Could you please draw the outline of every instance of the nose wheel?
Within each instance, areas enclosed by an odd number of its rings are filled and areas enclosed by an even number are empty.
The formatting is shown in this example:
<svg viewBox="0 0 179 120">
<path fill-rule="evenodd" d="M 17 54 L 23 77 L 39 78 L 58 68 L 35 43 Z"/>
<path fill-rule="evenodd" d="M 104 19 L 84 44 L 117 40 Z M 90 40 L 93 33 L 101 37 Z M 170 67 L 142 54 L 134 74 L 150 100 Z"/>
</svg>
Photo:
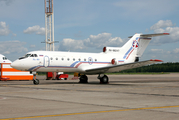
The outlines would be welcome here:
<svg viewBox="0 0 179 120">
<path fill-rule="evenodd" d="M 36 72 L 33 73 L 32 71 L 33 77 L 33 83 L 34 85 L 38 85 L 39 84 L 39 80 L 37 79 L 36 78 Z"/>
<path fill-rule="evenodd" d="M 39 80 L 37 79 L 33 79 L 33 83 L 34 85 L 38 85 L 39 84 Z"/>
</svg>

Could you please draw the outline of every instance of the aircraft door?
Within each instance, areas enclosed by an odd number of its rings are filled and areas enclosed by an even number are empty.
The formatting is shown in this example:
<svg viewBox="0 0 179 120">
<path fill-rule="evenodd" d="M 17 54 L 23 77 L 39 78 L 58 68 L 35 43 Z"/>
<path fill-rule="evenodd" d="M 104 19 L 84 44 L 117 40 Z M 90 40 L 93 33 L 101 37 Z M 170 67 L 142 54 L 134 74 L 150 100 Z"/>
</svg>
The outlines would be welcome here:
<svg viewBox="0 0 179 120">
<path fill-rule="evenodd" d="M 49 66 L 49 58 L 50 57 L 46 56 L 44 58 L 44 66 L 47 67 Z"/>
</svg>

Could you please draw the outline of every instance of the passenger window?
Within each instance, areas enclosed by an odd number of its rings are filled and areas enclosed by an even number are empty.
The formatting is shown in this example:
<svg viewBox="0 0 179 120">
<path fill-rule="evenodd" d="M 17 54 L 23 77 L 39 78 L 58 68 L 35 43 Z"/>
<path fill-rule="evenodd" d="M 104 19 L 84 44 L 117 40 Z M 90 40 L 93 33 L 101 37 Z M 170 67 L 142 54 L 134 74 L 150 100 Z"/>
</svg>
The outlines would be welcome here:
<svg viewBox="0 0 179 120">
<path fill-rule="evenodd" d="M 58 58 L 55 59 L 58 60 Z"/>
<path fill-rule="evenodd" d="M 83 60 L 86 61 L 86 59 Z"/>
<path fill-rule="evenodd" d="M 97 61 L 97 59 L 94 60 Z"/>
<path fill-rule="evenodd" d="M 60 59 L 63 60 L 64 60 L 64 58 Z"/>
<path fill-rule="evenodd" d="M 81 61 L 80 57 L 79 60 L 80 61 Z"/>
<path fill-rule="evenodd" d="M 68 61 L 71 59 L 67 58 Z"/>
<path fill-rule="evenodd" d="M 75 58 L 73 58 L 73 61 L 75 61 Z"/>
<path fill-rule="evenodd" d="M 53 60 L 52 56 L 51 59 L 52 60 Z"/>
</svg>

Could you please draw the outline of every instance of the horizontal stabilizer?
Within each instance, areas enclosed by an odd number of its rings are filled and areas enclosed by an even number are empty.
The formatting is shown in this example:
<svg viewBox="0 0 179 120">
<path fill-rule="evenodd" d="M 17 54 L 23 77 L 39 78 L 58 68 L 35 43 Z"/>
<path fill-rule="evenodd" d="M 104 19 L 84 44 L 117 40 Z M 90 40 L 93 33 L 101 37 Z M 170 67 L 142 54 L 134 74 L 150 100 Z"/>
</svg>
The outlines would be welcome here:
<svg viewBox="0 0 179 120">
<path fill-rule="evenodd" d="M 166 35 L 171 35 L 168 33 L 157 33 L 155 34 L 141 34 L 140 37 L 153 37 Z M 132 38 L 132 36 L 128 37 L 131 38 Z"/>
<path fill-rule="evenodd" d="M 137 62 L 122 64 L 113 66 L 109 66 L 100 68 L 90 69 L 86 70 L 86 73 L 89 74 L 96 74 L 96 73 L 98 74 L 110 72 L 118 72 L 124 70 L 135 68 L 140 67 L 151 64 L 159 62 L 164 62 L 161 60 L 154 59 L 154 60 L 152 59 L 150 60 Z"/>
</svg>

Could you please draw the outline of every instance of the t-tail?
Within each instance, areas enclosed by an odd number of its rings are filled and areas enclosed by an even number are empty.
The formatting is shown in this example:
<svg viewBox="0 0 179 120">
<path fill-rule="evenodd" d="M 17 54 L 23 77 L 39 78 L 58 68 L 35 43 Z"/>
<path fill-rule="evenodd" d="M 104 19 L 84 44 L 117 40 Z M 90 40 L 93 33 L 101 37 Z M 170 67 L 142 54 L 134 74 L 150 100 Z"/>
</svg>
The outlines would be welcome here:
<svg viewBox="0 0 179 120">
<path fill-rule="evenodd" d="M 138 62 L 140 57 L 141 57 L 148 45 L 151 40 L 152 37 L 165 35 L 169 35 L 169 33 L 158 33 L 156 34 L 136 34 L 132 36 L 128 37 L 131 39 L 121 47 L 105 47 L 103 48 L 103 52 L 107 54 L 114 53 L 112 54 L 117 54 L 117 56 L 120 56 L 115 58 L 115 59 L 119 61 L 119 60 L 124 62 L 127 63 L 134 62 Z M 120 57 L 121 56 L 123 57 Z"/>
</svg>

